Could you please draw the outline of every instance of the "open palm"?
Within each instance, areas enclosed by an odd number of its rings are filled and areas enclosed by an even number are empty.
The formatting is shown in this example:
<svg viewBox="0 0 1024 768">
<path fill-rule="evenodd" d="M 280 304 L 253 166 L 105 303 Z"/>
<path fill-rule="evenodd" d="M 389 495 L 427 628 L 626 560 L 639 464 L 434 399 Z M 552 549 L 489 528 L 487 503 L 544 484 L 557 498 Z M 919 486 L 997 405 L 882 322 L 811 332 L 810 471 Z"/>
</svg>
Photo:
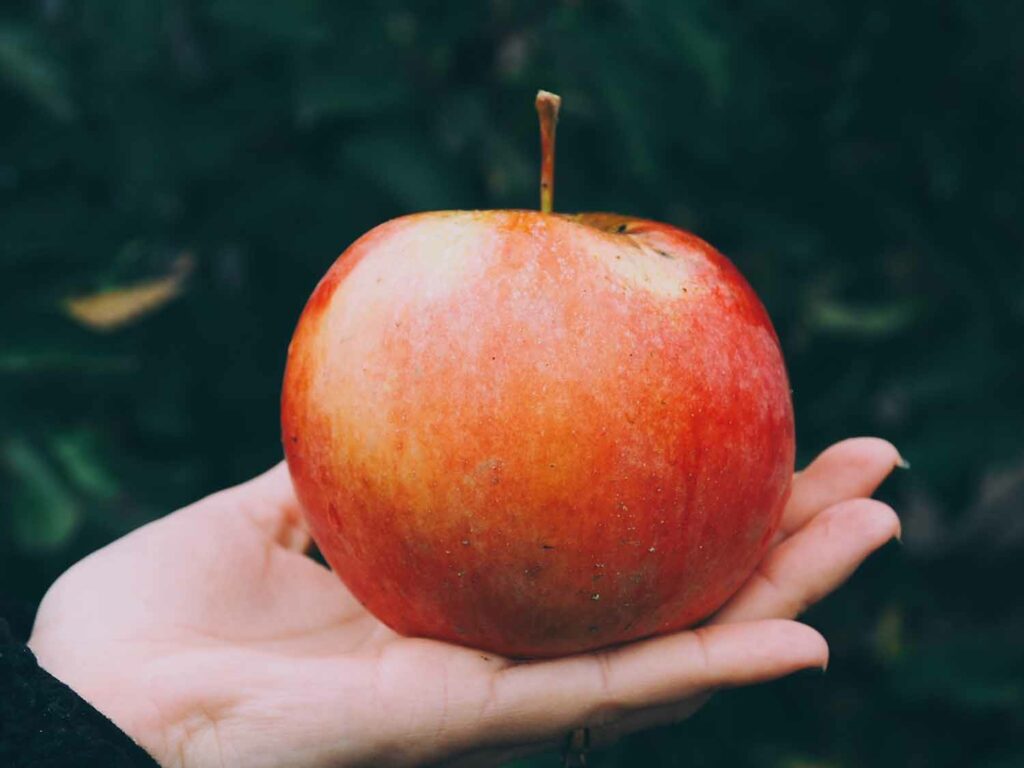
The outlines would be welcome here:
<svg viewBox="0 0 1024 768">
<path fill-rule="evenodd" d="M 558 745 L 572 729 L 588 726 L 598 747 L 629 732 L 687 717 L 716 689 L 764 681 L 827 663 L 827 645 L 816 631 L 790 619 L 841 584 L 869 554 L 899 532 L 899 522 L 890 508 L 867 498 L 900 459 L 885 441 L 861 437 L 835 445 L 796 478 L 778 539 L 748 583 L 702 628 L 564 659 L 518 663 L 491 654 L 435 641 L 400 637 L 364 610 L 334 575 L 304 554 L 309 542 L 285 466 L 281 465 L 248 483 L 214 495 L 136 531 L 76 564 L 57 581 L 42 603 L 30 643 L 41 664 L 112 719 L 165 766 L 299 766 L 416 765 L 425 763 L 494 764 L 521 754 Z"/>
</svg>

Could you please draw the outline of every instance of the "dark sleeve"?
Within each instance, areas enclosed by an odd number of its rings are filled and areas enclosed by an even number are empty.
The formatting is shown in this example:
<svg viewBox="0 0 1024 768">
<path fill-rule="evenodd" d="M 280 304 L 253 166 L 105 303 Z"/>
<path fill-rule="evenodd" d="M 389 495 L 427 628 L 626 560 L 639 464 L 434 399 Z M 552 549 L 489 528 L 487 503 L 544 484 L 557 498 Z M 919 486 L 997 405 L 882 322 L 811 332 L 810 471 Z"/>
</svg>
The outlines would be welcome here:
<svg viewBox="0 0 1024 768">
<path fill-rule="evenodd" d="M 68 687 L 39 667 L 31 650 L 15 638 L 7 621 L 0 617 L 0 766 L 7 768 L 67 768 L 83 766 L 103 766 L 113 768 L 156 768 L 157 763 L 109 720 Z"/>
</svg>

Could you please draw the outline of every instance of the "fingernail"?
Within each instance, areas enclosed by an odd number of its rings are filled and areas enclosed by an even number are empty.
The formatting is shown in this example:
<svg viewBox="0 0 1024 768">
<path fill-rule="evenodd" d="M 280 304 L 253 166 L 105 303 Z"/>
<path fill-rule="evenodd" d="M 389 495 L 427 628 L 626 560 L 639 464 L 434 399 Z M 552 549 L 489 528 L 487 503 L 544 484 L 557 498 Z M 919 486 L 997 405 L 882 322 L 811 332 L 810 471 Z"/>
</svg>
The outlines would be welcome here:
<svg viewBox="0 0 1024 768">
<path fill-rule="evenodd" d="M 902 469 L 907 470 L 911 469 L 911 464 L 902 455 L 898 454 L 897 456 L 896 467 Z"/>
</svg>

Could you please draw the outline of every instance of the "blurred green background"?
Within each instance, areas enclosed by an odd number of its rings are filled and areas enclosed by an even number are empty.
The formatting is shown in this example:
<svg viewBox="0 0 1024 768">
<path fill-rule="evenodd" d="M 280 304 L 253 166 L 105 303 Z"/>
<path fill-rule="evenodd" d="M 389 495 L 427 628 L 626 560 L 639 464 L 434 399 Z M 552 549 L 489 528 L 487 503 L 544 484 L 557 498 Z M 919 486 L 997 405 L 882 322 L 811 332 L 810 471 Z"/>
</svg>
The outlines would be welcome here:
<svg viewBox="0 0 1024 768">
<path fill-rule="evenodd" d="M 802 0 L 646 2 L 329 3 L 312 0 L 36 0 L 6 0 L 0 18 L 0 584 L 6 606 L 32 605 L 62 570 L 94 548 L 203 494 L 251 476 L 279 459 L 278 397 L 286 346 L 303 302 L 336 255 L 365 230 L 396 215 L 433 208 L 535 207 L 538 155 L 533 96 L 539 86 L 562 94 L 556 206 L 562 210 L 606 209 L 671 221 L 704 236 L 732 258 L 760 293 L 778 327 L 793 381 L 801 463 L 844 435 L 875 434 L 891 439 L 914 465 L 881 491 L 904 518 L 904 542 L 879 553 L 847 587 L 807 617 L 831 640 L 829 672 L 723 695 L 683 725 L 637 736 L 591 761 L 595 766 L 986 766 L 1024 765 L 1024 327 L 1024 4 L 1009 1 L 909 3 Z M 132 291 L 115 300 L 152 310 L 115 328 L 97 329 L 97 306 L 66 301 L 157 279 L 147 303 Z M 525 764 L 558 765 L 551 755 Z"/>
</svg>

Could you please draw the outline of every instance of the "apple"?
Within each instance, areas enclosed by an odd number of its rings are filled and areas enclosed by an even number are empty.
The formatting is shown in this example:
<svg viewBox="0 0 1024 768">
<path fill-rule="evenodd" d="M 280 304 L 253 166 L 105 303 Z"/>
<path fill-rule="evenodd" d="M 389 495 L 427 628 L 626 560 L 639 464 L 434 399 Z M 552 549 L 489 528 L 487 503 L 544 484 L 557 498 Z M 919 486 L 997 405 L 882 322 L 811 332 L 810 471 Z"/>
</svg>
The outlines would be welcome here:
<svg viewBox="0 0 1024 768">
<path fill-rule="evenodd" d="M 404 216 L 372 229 L 344 251 L 315 289 L 302 314 L 289 349 L 282 399 L 282 431 L 288 466 L 314 540 L 332 569 L 375 616 L 401 634 L 444 640 L 513 657 L 549 657 L 593 649 L 690 626 L 711 615 L 749 578 L 778 527 L 794 466 L 794 427 L 789 385 L 778 339 L 763 305 L 733 264 L 702 239 L 668 224 L 611 213 L 551 213 L 557 97 L 542 91 L 537 100 L 542 123 L 542 210 L 441 211 Z"/>
</svg>

